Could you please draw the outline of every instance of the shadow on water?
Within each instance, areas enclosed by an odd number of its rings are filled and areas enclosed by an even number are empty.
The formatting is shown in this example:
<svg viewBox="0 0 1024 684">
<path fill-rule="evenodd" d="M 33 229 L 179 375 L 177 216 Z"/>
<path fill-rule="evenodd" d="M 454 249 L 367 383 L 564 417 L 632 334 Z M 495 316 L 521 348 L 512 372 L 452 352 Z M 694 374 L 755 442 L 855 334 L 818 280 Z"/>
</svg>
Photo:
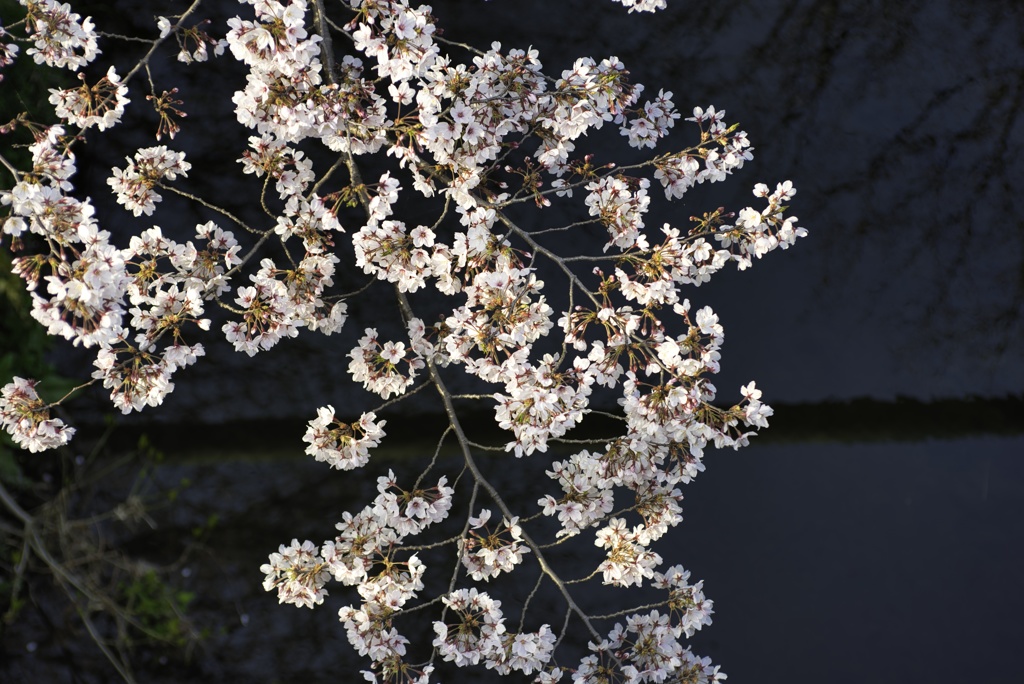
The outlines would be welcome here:
<svg viewBox="0 0 1024 684">
<path fill-rule="evenodd" d="M 949 673 L 970 669 L 980 682 L 1010 682 L 1018 671 L 1014 647 L 1024 595 L 1013 590 L 1024 568 L 1020 544 L 1024 530 L 1024 436 L 968 433 L 957 437 L 865 440 L 810 439 L 765 441 L 738 452 L 709 452 L 708 470 L 685 490 L 684 523 L 656 548 L 667 565 L 681 563 L 706 582 L 707 595 L 715 601 L 715 623 L 691 640 L 696 651 L 710 656 L 738 681 L 791 682 L 813 672 L 816 680 L 835 682 L 962 681 Z M 389 471 L 416 472 L 428 459 L 414 449 L 381 447 L 363 472 L 338 472 L 299 453 L 299 448 L 262 450 L 225 434 L 202 450 L 169 451 L 155 478 L 159 488 L 169 489 L 189 480 L 173 507 L 157 517 L 158 527 L 127 542 L 132 552 L 154 563 L 164 563 L 215 513 L 218 520 L 184 571 L 183 585 L 198 597 L 190 610 L 193 620 L 218 626 L 186 664 L 175 661 L 141 670 L 140 682 L 196 681 L 309 682 L 360 681 L 355 670 L 366 665 L 350 649 L 335 611 L 356 598 L 353 591 L 336 585 L 326 603 L 313 611 L 278 605 L 275 597 L 261 590 L 259 567 L 277 546 L 295 537 L 319 541 L 332 536 L 343 511 L 355 512 L 375 496 L 374 477 Z M 510 467 L 502 456 L 481 461 L 483 469 L 516 511 L 533 512 L 538 494 L 555 488 L 536 485 L 554 455 L 537 454 Z M 21 642 L 40 637 L 30 632 L 7 637 L 7 672 L 48 672 L 54 681 L 104 681 L 103 668 L 68 679 L 66 654 L 49 638 L 30 656 Z M 588 534 L 578 545 L 550 555 L 569 576 L 585 576 L 600 562 Z M 535 578 L 525 569 L 516 584 L 490 583 L 487 589 L 505 598 L 505 611 L 513 613 Z M 606 610 L 624 600 L 625 592 L 601 593 L 599 588 L 581 592 L 581 602 Z M 423 555 L 435 584 L 449 581 L 451 557 Z M 559 598 L 540 594 L 536 620 L 558 624 Z M 461 464 L 449 453 L 438 467 L 454 479 Z M 403 630 L 414 641 L 430 636 L 429 623 Z M 457 681 L 477 681 L 468 672 Z"/>
</svg>

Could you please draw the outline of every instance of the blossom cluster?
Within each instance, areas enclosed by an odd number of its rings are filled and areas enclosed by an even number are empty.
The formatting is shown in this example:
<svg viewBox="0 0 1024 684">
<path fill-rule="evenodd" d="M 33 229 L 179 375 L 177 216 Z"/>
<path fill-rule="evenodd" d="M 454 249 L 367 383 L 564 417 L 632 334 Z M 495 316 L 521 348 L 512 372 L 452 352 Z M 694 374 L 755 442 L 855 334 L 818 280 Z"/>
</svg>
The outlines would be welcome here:
<svg viewBox="0 0 1024 684">
<path fill-rule="evenodd" d="M 163 179 L 174 180 L 179 176 L 186 177 L 192 165 L 185 160 L 185 154 L 169 150 L 164 145 L 137 150 L 134 160 L 127 159 L 128 165 L 125 169 L 113 168 L 108 184 L 117 195 L 117 201 L 136 216 L 152 214 L 156 204 L 163 199 L 153 188 Z"/>
<path fill-rule="evenodd" d="M 74 434 L 75 429 L 66 425 L 58 418 L 51 418 L 48 409 L 35 390 L 37 382 L 19 377 L 14 377 L 12 382 L 4 386 L 0 392 L 0 422 L 19 447 L 26 449 L 33 453 L 44 451 L 66 444 Z"/>
<path fill-rule="evenodd" d="M 486 593 L 472 588 L 457 590 L 442 597 L 442 601 L 454 618 L 455 622 L 437 621 L 432 624 L 436 635 L 433 643 L 444 660 L 453 662 L 460 667 L 482 663 L 503 675 L 515 669 L 529 675 L 539 670 L 551 659 L 555 638 L 549 626 L 545 624 L 536 633 L 508 633 L 500 601 L 495 600 Z"/>
<path fill-rule="evenodd" d="M 665 569 L 656 543 L 682 521 L 682 488 L 703 471 L 707 447 L 741 449 L 774 415 L 753 381 L 740 388 L 740 401 L 723 408 L 712 377 L 720 372 L 725 329 L 711 307 L 692 305 L 683 288 L 702 285 L 732 263 L 740 271 L 807 234 L 787 209 L 796 192 L 791 182 L 754 185 L 758 208 L 720 209 L 681 225 L 649 225 L 654 203 L 677 200 L 701 184 L 725 181 L 754 157 L 748 136 L 712 105 L 681 115 L 669 90 L 648 97 L 618 57 L 581 57 L 559 72 L 546 72 L 538 50 L 493 45 L 469 50 L 444 38 L 432 8 L 409 0 L 347 0 L 329 7 L 303 0 L 242 0 L 243 11 L 220 26 L 159 16 L 147 60 L 163 57 L 190 65 L 227 52 L 246 70 L 245 85 L 231 97 L 238 123 L 253 133 L 236 157 L 243 182 L 250 182 L 256 217 L 240 218 L 204 194 L 205 180 L 183 153 L 161 145 L 139 147 L 106 181 L 114 197 L 141 227 L 118 248 L 89 201 L 75 193 L 76 145 L 123 125 L 131 79 L 148 61 L 120 76 L 112 67 L 93 85 L 52 91 L 49 104 L 60 123 L 43 129 L 17 120 L 5 128 L 30 131 L 31 164 L 1 196 L 0 233 L 18 255 L 13 264 L 32 296 L 33 316 L 51 332 L 97 352 L 92 375 L 123 413 L 159 405 L 174 388 L 174 374 L 200 361 L 214 306 L 229 312 L 219 331 L 235 350 L 252 356 L 307 331 L 343 333 L 351 298 L 366 290 L 393 303 L 405 326 L 400 340 L 378 323 L 351 334 L 345 366 L 352 380 L 384 402 L 374 409 L 337 413 L 332 405 L 318 407 L 303 436 L 306 454 L 341 471 L 375 467 L 370 455 L 385 439 L 383 412 L 429 383 L 440 395 L 445 439 L 457 442 L 462 468 L 439 476 L 440 443 L 429 466 L 407 489 L 392 470 L 377 479 L 377 496 L 360 510 L 343 512 L 333 539 L 282 544 L 261 569 L 280 602 L 313 608 L 322 603 L 332 581 L 353 589 L 357 598 L 338 612 L 349 642 L 371 665 L 367 680 L 427 684 L 438 662 L 534 675 L 534 681 L 720 681 L 725 675 L 682 641 L 711 622 L 712 603 L 681 565 Z M 77 70 L 100 54 L 93 23 L 52 0 L 25 0 L 23 36 L 36 63 Z M 3 427 L 32 452 L 61 445 L 73 434 L 35 394 L 34 381 L 15 378 L 0 399 Z M 610 632 L 579 605 L 577 586 L 593 579 L 618 588 L 650 584 L 665 594 L 655 610 L 624 609 L 600 619 L 618 620 Z M 526 510 L 515 510 L 488 481 L 476 460 L 482 455 L 538 473 Z M 523 600 L 518 629 L 502 610 L 503 576 L 529 566 L 540 572 L 537 589 Z M 561 596 L 567 611 L 563 627 L 524 631 L 529 603 L 542 586 Z M 419 663 L 401 630 L 407 612 L 432 607 L 433 656 Z M 167 215 L 166 192 L 217 216 L 181 234 L 148 222 Z M 652 157 L 626 167 L 579 148 L 607 124 L 624 146 Z M 486 445 L 471 440 L 459 418 L 462 402 L 488 407 L 504 436 Z M 611 408 L 619 433 L 599 439 L 575 439 L 573 429 Z M 177 103 L 170 90 L 149 95 L 164 130 L 187 135 L 188 126 L 164 125 Z M 584 657 L 555 657 L 556 647 L 567 651 L 578 623 L 592 641 Z M 665 0 L 617 0 L 632 13 L 661 10 Z M 455 571 L 432 578 L 425 563 L 447 552 Z M 19 50 L 0 29 L 0 67 L 13 62 Z M 557 205 L 581 218 L 557 227 L 547 207 Z M 661 151 L 683 128 L 695 142 L 682 150 Z M 563 569 L 551 560 L 565 543 L 580 552 Z M 447 384 L 461 372 L 474 391 L 457 395 Z M 465 515 L 462 526 L 444 525 L 454 510 Z M 537 207 L 537 220 L 523 220 L 526 207 Z M 591 574 L 565 580 L 579 565 Z M 361 280 L 354 295 L 340 287 Z"/>
<path fill-rule="evenodd" d="M 462 563 L 471 577 L 476 580 L 488 580 L 503 572 L 509 572 L 522 562 L 524 554 L 531 550 L 525 545 L 517 516 L 511 519 L 503 518 L 500 526 L 491 532 L 488 525 L 491 517 L 490 509 L 483 509 L 477 516 L 469 518 L 469 535 L 463 546 Z"/>
<path fill-rule="evenodd" d="M 368 328 L 356 347 L 350 353 L 349 373 L 356 382 L 362 382 L 365 388 L 387 399 L 393 394 L 400 395 L 405 393 L 425 364 L 421 353 L 430 353 L 432 346 L 422 338 L 425 331 L 421 321 L 414 319 L 410 323 L 410 343 L 409 347 L 403 342 L 390 342 L 380 343 L 375 329 Z"/>
<path fill-rule="evenodd" d="M 641 11 L 653 12 L 667 7 L 666 0 L 615 0 L 628 8 L 630 12 Z"/>
<path fill-rule="evenodd" d="M 263 585 L 265 590 L 270 591 L 276 588 L 279 593 L 280 601 L 311 608 L 322 603 L 327 592 L 323 587 L 330 575 L 323 560 L 317 553 L 317 549 L 313 543 L 307 540 L 300 544 L 295 538 L 290 545 L 281 545 L 278 552 L 271 554 L 268 563 L 263 565 L 260 570 L 266 575 Z"/>
<path fill-rule="evenodd" d="M 60 90 L 51 88 L 50 103 L 54 105 L 58 117 L 83 129 L 94 126 L 101 131 L 116 125 L 130 100 L 126 97 L 127 89 L 112 65 L 103 77 L 93 86 L 86 85 L 84 75 L 78 74 L 83 84 L 78 88 Z"/>
<path fill-rule="evenodd" d="M 80 15 L 71 11 L 70 5 L 52 0 L 19 0 L 20 4 L 26 8 L 26 22 L 30 30 L 29 37 L 35 44 L 26 51 L 36 63 L 76 70 L 93 61 L 100 52 L 97 45 L 97 35 L 91 18 L 82 19 Z"/>
<path fill-rule="evenodd" d="M 306 452 L 318 461 L 327 462 L 333 467 L 343 470 L 349 470 L 365 466 L 369 459 L 369 449 L 378 446 L 385 434 L 383 428 L 387 421 L 383 420 L 377 421 L 376 414 L 372 412 L 364 413 L 356 423 L 348 424 L 336 421 L 333 405 L 319 408 L 317 418 L 309 422 L 308 429 L 302 440 L 309 443 Z"/>
<path fill-rule="evenodd" d="M 3 232 L 13 237 L 17 245 L 25 234 L 36 235 L 50 242 L 57 248 L 49 256 L 16 257 L 13 270 L 24 278 L 33 300 L 32 316 L 46 327 L 49 334 L 61 336 L 87 347 L 109 343 L 118 337 L 124 311 L 123 296 L 128 280 L 122 253 L 109 242 L 110 234 L 98 228 L 90 199 L 80 200 L 68 194 L 71 189 L 69 178 L 75 173 L 75 157 L 67 150 L 64 127 L 57 125 L 38 131 L 31 149 L 33 156 L 33 173 L 23 176 L 10 190 L 0 193 L 0 204 L 10 207 L 10 214 L 3 223 Z"/>
</svg>

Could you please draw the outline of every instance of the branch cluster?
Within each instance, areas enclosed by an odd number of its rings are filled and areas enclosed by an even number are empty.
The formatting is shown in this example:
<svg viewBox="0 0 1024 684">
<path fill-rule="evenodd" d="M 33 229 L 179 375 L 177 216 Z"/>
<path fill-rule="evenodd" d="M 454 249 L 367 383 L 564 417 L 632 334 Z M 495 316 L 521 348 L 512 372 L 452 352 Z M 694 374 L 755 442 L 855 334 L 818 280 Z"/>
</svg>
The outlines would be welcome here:
<svg viewBox="0 0 1024 684">
<path fill-rule="evenodd" d="M 318 0 L 254 0 L 215 37 L 217 28 L 190 18 L 201 8 L 198 0 L 182 16 L 156 18 L 148 52 L 124 79 L 111 68 L 98 82 L 51 94 L 58 125 L 11 124 L 31 133 L 32 168 L 10 168 L 14 186 L 0 196 L 7 213 L 3 229 L 33 299 L 33 315 L 53 334 L 98 351 L 92 376 L 124 413 L 159 405 L 174 386 L 171 376 L 202 358 L 212 304 L 231 312 L 220 332 L 235 349 L 252 356 L 304 331 L 338 334 L 347 322 L 348 300 L 379 282 L 387 283 L 408 335 L 390 341 L 369 327 L 347 355 L 352 379 L 385 402 L 346 424 L 326 405 L 309 424 L 306 453 L 339 469 L 363 468 L 386 435 L 378 413 L 409 395 L 418 378 L 426 377 L 445 407 L 445 437 L 462 454 L 463 468 L 452 476 L 432 474 L 438 458 L 412 482 L 392 472 L 378 478 L 377 497 L 339 522 L 332 540 L 283 544 L 261 569 L 282 603 L 321 605 L 331 581 L 355 588 L 359 598 L 339 612 L 352 646 L 370 660 L 369 681 L 427 682 L 438 660 L 535 676 L 535 681 L 718 681 L 726 676 L 683 644 L 711 619 L 712 603 L 679 565 L 666 569 L 653 545 L 681 520 L 681 487 L 701 472 L 707 446 L 741 448 L 773 413 L 752 381 L 730 409 L 715 405 L 724 329 L 710 307 L 693 307 L 680 288 L 701 285 L 730 263 L 742 269 L 807 233 L 786 210 L 796 191 L 789 182 L 753 188 L 761 208 L 708 212 L 685 226 L 646 226 L 654 187 L 676 201 L 697 185 L 722 181 L 754 157 L 747 135 L 712 106 L 681 116 L 667 90 L 648 100 L 618 58 L 581 58 L 557 76 L 546 73 L 536 50 L 460 46 L 442 39 L 431 8 L 399 0 L 349 0 L 327 6 Z M 178 187 L 198 169 L 167 145 L 141 148 L 107 181 L 121 206 L 139 220 L 154 214 L 169 191 L 220 216 L 196 227 L 192 239 L 176 240 L 150 225 L 119 248 L 101 227 L 90 200 L 73 196 L 74 148 L 103 134 L 114 136 L 129 100 L 129 80 L 143 73 L 157 120 L 156 139 L 188 132 L 174 89 L 157 89 L 147 65 L 173 41 L 187 69 L 226 53 L 247 67 L 246 86 L 231 96 L 239 124 L 253 130 L 247 149 L 237 151 L 241 173 L 257 179 L 260 220 L 242 220 L 217 203 Z M 616 396 L 622 432 L 546 465 L 547 485 L 534 510 L 514 511 L 476 462 L 493 449 L 507 460 L 547 453 L 602 404 L 601 397 Z M 2 61 L 14 60 L 21 40 L 37 63 L 77 71 L 100 53 L 93 23 L 52 0 L 23 0 L 27 20 L 3 32 Z M 566 610 L 562 628 L 524 629 L 530 593 L 517 628 L 482 583 L 529 567 L 560 596 Z M 66 442 L 74 431 L 50 416 L 28 380 L 16 379 L 0 400 L 4 428 L 34 452 Z M 623 167 L 580 152 L 590 132 L 613 126 L 636 151 L 659 150 L 681 120 L 689 124 L 690 145 Z M 662 602 L 601 616 L 583 610 L 579 598 L 596 579 L 621 588 L 650 583 L 662 592 Z M 587 577 L 565 580 L 555 556 L 562 542 L 590 533 L 603 558 Z M 482 400 L 508 438 L 502 445 L 478 445 L 467 438 L 459 416 Z M 447 590 L 426 596 L 424 549 L 445 549 L 454 562 Z M 436 608 L 429 656 L 398 631 L 406 613 Z M 589 632 L 588 654 L 572 656 L 564 640 L 574 619 Z M 430 226 L 412 221 L 405 205 L 417 194 L 438 209 Z M 461 373 L 488 389 L 475 399 L 455 397 L 448 384 Z M 428 541 L 455 510 L 466 516 L 460 534 Z M 581 221 L 548 227 L 548 206 L 574 208 Z M 342 293 L 335 279 L 362 271 L 366 284 L 355 294 Z M 655 11 L 664 0 L 619 0 L 632 11 Z M 362 176 L 372 157 L 392 168 L 370 180 Z M 576 246 L 568 254 L 548 233 L 570 235 Z"/>
</svg>

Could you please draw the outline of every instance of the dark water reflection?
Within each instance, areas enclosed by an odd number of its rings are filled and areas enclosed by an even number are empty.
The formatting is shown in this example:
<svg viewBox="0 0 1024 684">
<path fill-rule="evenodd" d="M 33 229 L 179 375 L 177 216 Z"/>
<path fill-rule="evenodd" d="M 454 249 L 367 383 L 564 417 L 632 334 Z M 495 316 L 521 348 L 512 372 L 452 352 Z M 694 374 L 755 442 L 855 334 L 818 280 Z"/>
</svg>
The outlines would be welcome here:
<svg viewBox="0 0 1024 684">
<path fill-rule="evenodd" d="M 1024 596 L 1016 587 L 1024 570 L 1024 470 L 1022 437 L 978 437 L 936 441 L 839 444 L 832 442 L 761 445 L 744 452 L 712 454 L 708 471 L 686 490 L 683 525 L 658 549 L 669 563 L 682 563 L 706 582 L 706 591 L 716 602 L 715 623 L 694 638 L 695 651 L 711 655 L 736 681 L 772 684 L 797 681 L 961 683 L 964 672 L 985 683 L 1019 681 L 1016 654 Z M 260 588 L 258 567 L 278 544 L 297 536 L 320 540 L 330 535 L 342 509 L 355 510 L 374 495 L 369 478 L 333 472 L 309 459 L 211 452 L 199 458 L 172 453 L 157 478 L 171 487 L 183 477 L 195 482 L 155 534 L 135 541 L 139 551 L 160 562 L 216 509 L 221 517 L 209 542 L 210 554 L 190 562 L 185 586 L 196 593 L 195 615 L 221 627 L 195 655 L 191 665 L 152 666 L 139 672 L 140 681 L 359 682 L 354 668 L 365 666 L 349 648 L 335 610 L 355 596 L 341 587 L 316 611 L 281 606 Z M 47 681 L 70 681 L 65 652 L 47 640 L 33 656 L 23 655 L 18 635 L 9 636 L 7 674 L 49 672 Z M 513 506 L 528 511 L 536 494 L 524 483 L 536 461 L 516 469 L 494 468 L 495 485 L 519 499 Z M 375 473 L 409 459 L 383 452 L 368 468 Z M 104 681 L 103 666 L 80 674 L 80 681 Z M 427 564 L 447 582 L 448 570 Z M 447 681 L 475 681 L 468 673 Z M 573 572 L 586 573 L 591 566 L 581 563 Z M 606 601 L 584 593 L 581 601 Z"/>
<path fill-rule="evenodd" d="M 714 454 L 705 473 L 687 490 L 683 524 L 660 550 L 668 563 L 682 563 L 705 581 L 709 597 L 716 599 L 715 624 L 699 635 L 694 648 L 710 655 L 739 682 L 957 682 L 966 670 L 982 682 L 1014 681 L 1019 669 L 1015 656 L 1024 594 L 1013 590 L 1024 570 L 1020 541 L 1024 533 L 1024 439 L 979 437 L 914 443 L 849 444 L 819 443 L 760 446 L 746 452 Z M 250 621 L 212 651 L 227 675 L 248 659 L 241 672 L 265 682 L 260 673 L 271 671 L 282 681 L 294 681 L 293 667 L 324 683 L 350 655 L 332 610 L 300 611 L 281 606 L 253 585 L 254 567 L 282 538 L 307 532 L 318 540 L 336 507 L 355 505 L 336 500 L 355 487 L 338 473 L 325 480 L 322 465 L 240 463 L 199 467 L 188 475 L 201 482 L 213 476 L 216 490 L 250 502 L 250 509 L 225 521 L 227 557 L 219 559 L 230 578 L 229 593 Z M 494 471 L 501 491 L 526 490 L 519 470 Z M 520 506 L 528 510 L 534 493 L 523 491 Z M 210 589 L 221 600 L 220 579 Z M 235 660 L 231 653 L 262 655 Z"/>
<path fill-rule="evenodd" d="M 1024 440 L 987 437 L 911 444 L 811 445 L 766 448 L 735 459 L 722 457 L 719 470 L 690 495 L 691 515 L 683 532 L 701 552 L 704 573 L 723 594 L 713 636 L 721 641 L 721 659 L 735 662 L 742 681 L 921 682 L 963 682 L 963 673 L 985 682 L 1014 682 L 1021 671 L 1013 655 L 1022 632 L 1014 616 L 1024 607 L 1024 597 L 1016 585 L 1024 564 L 1020 543 L 1024 530 L 1020 515 L 1024 507 Z"/>
</svg>

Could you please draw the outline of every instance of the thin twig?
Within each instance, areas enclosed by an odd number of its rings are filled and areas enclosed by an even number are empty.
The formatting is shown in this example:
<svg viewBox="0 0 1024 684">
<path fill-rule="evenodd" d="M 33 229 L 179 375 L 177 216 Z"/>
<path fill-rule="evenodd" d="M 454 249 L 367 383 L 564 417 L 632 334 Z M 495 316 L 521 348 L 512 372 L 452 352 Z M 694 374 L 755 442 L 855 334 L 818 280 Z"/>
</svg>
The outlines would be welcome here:
<svg viewBox="0 0 1024 684">
<path fill-rule="evenodd" d="M 122 80 L 122 83 L 126 85 L 139 70 L 148 65 L 149 60 L 162 43 L 175 32 L 173 29 L 177 29 L 184 21 L 190 15 L 199 8 L 203 0 L 194 0 L 193 4 L 180 15 L 177 23 L 172 27 L 172 31 L 163 37 L 153 40 L 152 46 L 142 58 L 128 73 Z"/>
<path fill-rule="evenodd" d="M 591 616 L 595 619 L 611 619 L 632 613 L 636 613 L 640 611 L 649 610 L 663 607 L 669 604 L 669 599 L 661 602 L 643 605 L 621 610 L 608 614 Z"/>
</svg>

